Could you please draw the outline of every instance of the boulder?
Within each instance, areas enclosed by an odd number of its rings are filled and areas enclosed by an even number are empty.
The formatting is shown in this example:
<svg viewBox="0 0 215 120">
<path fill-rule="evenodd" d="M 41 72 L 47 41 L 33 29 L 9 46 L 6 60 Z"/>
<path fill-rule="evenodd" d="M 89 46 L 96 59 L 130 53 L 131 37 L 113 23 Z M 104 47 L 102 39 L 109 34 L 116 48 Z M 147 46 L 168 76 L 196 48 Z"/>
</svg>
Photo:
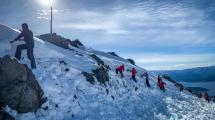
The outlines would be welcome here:
<svg viewBox="0 0 215 120">
<path fill-rule="evenodd" d="M 2 58 L 0 58 L 0 102 L 5 104 L 7 105 L 18 112 L 22 113 L 29 112 L 33 112 L 37 110 L 41 105 L 41 99 L 43 95 L 43 92 L 31 70 L 27 67 L 27 65 L 20 64 L 17 60 L 12 58 L 9 56 L 5 56 Z"/>
<path fill-rule="evenodd" d="M 6 112 L 2 110 L 0 110 L 0 120 L 15 120 L 15 118 L 10 115 Z"/>
<path fill-rule="evenodd" d="M 132 63 L 130 64 L 135 65 L 135 61 L 134 60 L 129 58 L 130 59 L 127 59 L 129 63 Z"/>
<path fill-rule="evenodd" d="M 72 40 L 68 39 L 56 34 L 57 33 L 52 33 L 54 34 L 44 34 L 37 37 L 45 41 L 47 41 L 53 44 L 62 48 L 69 49 L 70 49 L 70 45 L 77 48 L 83 48 L 84 46 L 78 39 L 74 40 Z"/>
<path fill-rule="evenodd" d="M 72 41 L 71 40 L 70 45 L 71 45 L 78 48 L 85 46 L 77 39 Z"/>
<path fill-rule="evenodd" d="M 95 76 L 99 82 L 105 85 L 107 84 L 105 83 L 109 81 L 109 78 L 108 69 L 103 66 L 101 66 L 95 70 L 92 70 L 92 71 L 95 75 Z"/>
</svg>

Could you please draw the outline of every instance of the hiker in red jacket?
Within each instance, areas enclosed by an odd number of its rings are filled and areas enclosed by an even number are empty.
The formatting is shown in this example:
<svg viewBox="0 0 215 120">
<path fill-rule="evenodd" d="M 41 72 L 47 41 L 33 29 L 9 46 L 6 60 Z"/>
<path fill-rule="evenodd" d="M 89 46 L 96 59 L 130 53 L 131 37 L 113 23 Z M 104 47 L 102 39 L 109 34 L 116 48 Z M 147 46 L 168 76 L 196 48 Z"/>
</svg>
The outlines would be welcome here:
<svg viewBox="0 0 215 120">
<path fill-rule="evenodd" d="M 205 92 L 204 95 L 205 100 L 209 102 L 208 103 L 210 102 L 209 96 L 207 92 Z"/>
<path fill-rule="evenodd" d="M 125 68 L 124 69 L 124 64 L 116 68 L 116 73 L 118 76 L 118 71 L 121 75 L 121 77 L 124 77 L 123 73 Z"/>
<path fill-rule="evenodd" d="M 135 68 L 132 68 L 131 72 L 132 74 L 132 79 L 136 82 L 137 82 L 136 79 L 136 74 L 137 72 Z"/>
<path fill-rule="evenodd" d="M 157 84 L 160 88 L 160 84 L 162 80 L 161 76 L 159 75 L 157 79 Z"/>
<path fill-rule="evenodd" d="M 160 89 L 164 92 L 165 92 L 165 87 L 166 83 L 162 81 L 161 80 L 159 87 L 160 85 Z"/>
</svg>

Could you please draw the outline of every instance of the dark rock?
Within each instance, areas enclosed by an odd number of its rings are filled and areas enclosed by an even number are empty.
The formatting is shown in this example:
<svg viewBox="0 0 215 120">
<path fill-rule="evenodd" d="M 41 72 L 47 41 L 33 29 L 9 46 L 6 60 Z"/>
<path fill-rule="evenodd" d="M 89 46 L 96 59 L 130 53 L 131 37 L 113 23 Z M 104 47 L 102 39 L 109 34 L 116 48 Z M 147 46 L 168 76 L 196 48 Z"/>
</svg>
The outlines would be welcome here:
<svg viewBox="0 0 215 120">
<path fill-rule="evenodd" d="M 77 48 L 84 47 L 84 46 L 78 39 L 71 41 L 73 40 L 68 39 L 56 34 L 57 33 L 52 33 L 54 34 L 46 34 L 38 36 L 38 38 L 43 39 L 41 40 L 47 41 L 55 45 L 66 49 L 70 49 L 69 45 L 70 47 L 70 45 L 75 47 Z"/>
<path fill-rule="evenodd" d="M 139 90 L 138 89 L 138 87 L 135 87 L 135 91 Z"/>
<path fill-rule="evenodd" d="M 58 108 L 58 104 L 55 104 L 55 107 Z"/>
<path fill-rule="evenodd" d="M 85 46 L 77 39 L 75 40 L 70 42 L 71 45 L 75 47 L 80 48 L 81 46 Z"/>
<path fill-rule="evenodd" d="M 77 97 L 78 96 L 74 95 L 74 99 L 77 99 Z"/>
<path fill-rule="evenodd" d="M 67 68 L 66 67 L 65 72 L 67 72 L 71 69 Z"/>
<path fill-rule="evenodd" d="M 41 99 L 43 95 L 43 92 L 31 70 L 25 65 L 20 64 L 16 59 L 11 59 L 10 56 L 6 56 L 0 59 L 0 102 L 6 104 L 13 109 L 17 110 L 17 111 L 22 113 L 29 112 L 33 112 L 37 110 L 41 105 Z"/>
<path fill-rule="evenodd" d="M 133 65 L 135 65 L 135 61 L 134 60 L 129 58 L 130 59 L 127 59 L 129 62 L 130 63 Z"/>
<path fill-rule="evenodd" d="M 184 89 L 184 86 L 181 84 L 172 79 L 170 76 L 166 75 L 162 75 L 163 78 L 173 83 L 174 83 L 175 86 L 181 91 L 185 90 Z"/>
<path fill-rule="evenodd" d="M 105 85 L 106 85 L 105 83 L 109 81 L 109 78 L 108 71 L 110 68 L 109 66 L 105 65 L 103 61 L 97 56 L 95 54 L 91 54 L 93 55 L 89 55 L 96 60 L 98 65 L 99 65 L 99 68 L 98 68 L 94 70 L 91 71 L 95 74 L 88 73 L 86 72 L 82 72 L 82 74 L 86 77 L 87 81 L 88 81 L 92 84 L 95 84 L 94 76 L 96 77 L 99 82 Z"/>
<path fill-rule="evenodd" d="M 63 60 L 59 61 L 60 64 L 67 65 L 67 63 Z"/>
<path fill-rule="evenodd" d="M 1 101 L 0 104 L 0 110 L 1 110 L 5 107 L 7 106 L 3 103 Z"/>
<path fill-rule="evenodd" d="M 92 70 L 93 73 L 95 73 L 95 75 L 98 81 L 103 84 L 106 85 L 106 81 L 107 83 L 109 81 L 109 77 L 108 70 L 103 66 L 100 67 L 95 70 Z"/>
<path fill-rule="evenodd" d="M 77 53 L 75 54 L 79 56 L 85 56 L 83 54 Z"/>
<path fill-rule="evenodd" d="M 45 108 L 41 108 L 44 110 L 48 110 L 50 108 L 47 106 L 43 107 Z"/>
<path fill-rule="evenodd" d="M 119 57 L 115 52 L 106 52 L 109 54 L 114 56 Z"/>
<path fill-rule="evenodd" d="M 111 70 L 110 66 L 109 65 L 105 65 L 103 66 L 109 70 Z"/>
<path fill-rule="evenodd" d="M 2 110 L 0 110 L 0 120 L 14 120 L 16 119 L 4 111 Z"/>
<path fill-rule="evenodd" d="M 95 83 L 94 75 L 90 73 L 84 72 L 81 73 L 86 77 L 86 80 L 92 84 L 96 84 Z"/>
<path fill-rule="evenodd" d="M 47 102 L 49 100 L 47 99 L 49 98 L 45 97 L 41 99 L 40 102 L 41 105 Z"/>
<path fill-rule="evenodd" d="M 108 95 L 109 94 L 109 90 L 107 88 L 106 90 L 106 94 Z"/>
<path fill-rule="evenodd" d="M 114 101 L 115 97 L 111 95 L 111 97 Z"/>
<path fill-rule="evenodd" d="M 98 65 L 104 65 L 104 63 L 99 57 L 94 54 L 93 54 L 89 56 L 93 57 L 92 58 L 96 60 Z"/>
</svg>

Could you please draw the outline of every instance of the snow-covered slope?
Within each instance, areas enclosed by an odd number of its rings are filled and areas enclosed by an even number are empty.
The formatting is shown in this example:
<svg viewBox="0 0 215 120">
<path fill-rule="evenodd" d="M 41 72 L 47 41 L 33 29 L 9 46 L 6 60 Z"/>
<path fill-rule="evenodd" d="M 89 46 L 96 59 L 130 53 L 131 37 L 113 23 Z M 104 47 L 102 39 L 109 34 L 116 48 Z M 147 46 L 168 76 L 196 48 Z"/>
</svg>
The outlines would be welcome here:
<svg viewBox="0 0 215 120">
<path fill-rule="evenodd" d="M 191 120 L 211 120 L 215 118 L 215 104 L 205 102 L 205 100 L 198 98 L 185 91 L 180 93 L 171 82 L 165 81 L 167 84 L 166 92 L 164 93 L 159 90 L 156 83 L 156 74 L 150 72 L 150 80 L 151 88 L 147 88 L 145 84 L 145 80 L 139 76 L 146 70 L 130 64 L 124 60 L 113 57 L 99 51 L 91 50 L 82 50 L 75 48 L 72 50 L 63 49 L 46 42 L 44 42 L 39 39 L 35 38 L 36 46 L 34 51 L 37 65 L 37 69 L 33 71 L 38 81 L 43 89 L 48 100 L 37 112 L 31 113 L 19 114 L 9 108 L 6 110 L 18 120 L 69 120 L 73 119 L 84 120 L 86 119 L 91 120 L 166 120 L 172 118 Z M 106 87 L 98 82 L 94 85 L 90 84 L 82 74 L 83 71 L 88 72 L 98 67 L 97 62 L 90 56 L 93 52 L 102 59 L 111 69 L 109 72 L 110 80 Z M 6 54 L 14 55 L 15 45 L 10 46 L 9 41 L 19 33 L 10 28 L 0 25 L 0 56 L 4 56 Z M 137 83 L 130 80 L 130 72 L 124 71 L 125 78 L 121 79 L 120 77 L 115 75 L 115 67 L 122 64 L 125 64 L 126 69 L 136 68 L 138 72 Z M 29 62 L 25 56 L 20 62 L 29 65 Z M 27 53 L 23 52 L 24 56 Z M 67 64 L 61 64 L 65 62 Z"/>
</svg>

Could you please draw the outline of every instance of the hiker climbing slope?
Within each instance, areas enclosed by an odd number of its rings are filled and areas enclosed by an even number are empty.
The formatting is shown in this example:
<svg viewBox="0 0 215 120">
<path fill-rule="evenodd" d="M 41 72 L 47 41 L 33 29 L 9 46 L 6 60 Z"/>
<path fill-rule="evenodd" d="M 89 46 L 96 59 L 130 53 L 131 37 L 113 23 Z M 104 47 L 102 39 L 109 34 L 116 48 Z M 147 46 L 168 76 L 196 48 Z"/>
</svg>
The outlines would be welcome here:
<svg viewBox="0 0 215 120">
<path fill-rule="evenodd" d="M 165 87 L 166 83 L 162 81 L 161 80 L 159 87 L 160 85 L 160 89 L 164 92 L 165 92 Z"/>
<path fill-rule="evenodd" d="M 123 73 L 125 68 L 124 65 L 124 64 L 116 68 L 116 72 L 117 76 L 119 72 L 120 73 L 122 78 L 124 77 Z"/>
<path fill-rule="evenodd" d="M 149 80 L 149 76 L 147 72 L 144 73 L 144 75 L 146 80 L 146 84 L 149 88 L 150 87 Z"/>
<path fill-rule="evenodd" d="M 160 84 L 162 80 L 160 74 L 157 79 L 157 84 L 160 88 Z"/>
<path fill-rule="evenodd" d="M 206 100 L 209 104 L 210 101 L 209 96 L 207 92 L 207 90 L 204 94 L 205 101 Z"/>
<path fill-rule="evenodd" d="M 24 40 L 26 44 L 18 45 L 16 51 L 15 57 L 19 60 L 21 59 L 21 54 L 22 50 L 26 49 L 27 51 L 27 55 L 29 59 L 31 62 L 31 68 L 33 69 L 37 68 L 36 67 L 35 59 L 33 54 L 34 44 L 33 34 L 31 30 L 29 30 L 28 26 L 25 22 L 23 25 L 22 23 L 22 31 L 13 41 L 9 42 L 12 43 L 18 40 L 20 40 L 20 38 L 24 37 Z"/>
<path fill-rule="evenodd" d="M 136 82 L 137 82 L 136 77 L 137 72 L 135 68 L 132 68 L 131 72 L 132 76 L 132 79 Z"/>
<path fill-rule="evenodd" d="M 159 75 L 157 79 L 159 81 L 157 83 L 161 91 L 162 90 L 164 93 L 165 91 L 165 87 L 166 83 L 164 82 L 163 81 L 160 75 Z"/>
</svg>

